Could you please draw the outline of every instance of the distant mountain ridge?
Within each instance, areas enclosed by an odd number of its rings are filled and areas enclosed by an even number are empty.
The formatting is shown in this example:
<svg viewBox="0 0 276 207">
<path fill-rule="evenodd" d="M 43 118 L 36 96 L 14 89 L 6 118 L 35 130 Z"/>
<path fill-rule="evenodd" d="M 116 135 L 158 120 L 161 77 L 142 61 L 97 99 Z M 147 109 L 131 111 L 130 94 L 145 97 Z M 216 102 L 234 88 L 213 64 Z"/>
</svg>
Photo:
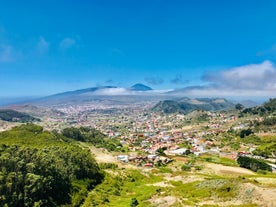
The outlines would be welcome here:
<svg viewBox="0 0 276 207">
<path fill-rule="evenodd" d="M 155 105 L 152 109 L 154 111 L 163 113 L 167 114 L 174 113 L 182 113 L 186 114 L 194 110 L 203 110 L 210 111 L 225 110 L 229 109 L 234 108 L 235 105 L 231 102 L 227 101 L 226 99 L 220 98 L 198 98 L 192 99 L 185 97 L 184 98 L 173 100 L 167 100 L 161 101 Z"/>
<path fill-rule="evenodd" d="M 135 91 L 147 91 L 154 90 L 152 88 L 143 84 L 139 83 L 136 84 L 130 87 L 130 90 Z"/>
<path fill-rule="evenodd" d="M 198 108 L 200 109 L 213 110 L 219 108 L 225 108 L 223 107 L 219 107 L 219 103 L 205 103 L 207 100 L 196 98 L 198 99 L 193 99 L 185 98 L 177 99 L 175 98 L 184 96 L 177 92 L 180 90 L 155 90 L 148 86 L 141 83 L 137 83 L 129 87 L 107 86 L 98 86 L 87 88 L 63 92 L 43 97 L 23 100 L 19 102 L 16 101 L 6 104 L 7 106 L 16 105 L 29 105 L 50 106 L 54 106 L 72 104 L 81 104 L 88 103 L 99 107 L 102 106 L 106 106 L 111 107 L 115 105 L 119 107 L 122 105 L 131 105 L 139 103 L 150 103 L 155 104 L 159 101 L 168 100 L 163 103 L 168 106 L 166 110 L 171 111 L 177 110 L 176 111 L 184 112 Z M 246 107 L 254 106 L 258 104 L 248 101 L 243 103 L 242 104 Z M 167 109 L 173 105 L 175 105 L 173 109 Z M 180 102 L 176 104 L 174 101 Z M 182 90 L 179 91 L 183 92 Z"/>
<path fill-rule="evenodd" d="M 76 90 L 64 92 L 44 97 L 28 102 L 29 103 L 37 105 L 55 105 L 73 103 L 94 102 L 112 105 L 112 103 L 117 104 L 123 103 L 127 103 L 131 99 L 132 103 L 140 100 L 136 95 L 144 95 L 142 92 L 154 91 L 150 87 L 140 83 L 137 83 L 128 88 L 124 88 L 115 86 L 104 86 L 94 87 Z"/>
<path fill-rule="evenodd" d="M 72 96 L 79 95 L 91 92 L 93 92 L 103 89 L 118 88 L 115 86 L 102 86 L 98 87 L 94 87 L 83 89 L 82 89 L 71 91 L 64 92 L 48 96 L 41 98 L 41 99 L 58 97 L 67 96 Z"/>
</svg>

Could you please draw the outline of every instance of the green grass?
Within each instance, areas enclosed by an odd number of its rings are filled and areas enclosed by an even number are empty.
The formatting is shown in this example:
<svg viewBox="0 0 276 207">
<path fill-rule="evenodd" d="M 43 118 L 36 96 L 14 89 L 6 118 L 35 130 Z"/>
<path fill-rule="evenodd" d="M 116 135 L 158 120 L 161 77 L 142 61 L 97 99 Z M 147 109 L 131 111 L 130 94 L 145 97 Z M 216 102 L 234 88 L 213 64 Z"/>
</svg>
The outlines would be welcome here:
<svg viewBox="0 0 276 207">
<path fill-rule="evenodd" d="M 91 192 L 89 194 L 83 206 L 83 207 L 96 206 L 108 206 L 117 207 L 126 206 L 130 206 L 130 202 L 132 198 L 136 198 L 139 203 L 139 207 L 146 207 L 150 205 L 148 201 L 152 196 L 159 193 L 162 189 L 157 186 L 147 185 L 154 183 L 162 181 L 162 178 L 151 174 L 145 175 L 136 170 L 126 170 L 122 173 L 120 169 L 118 171 L 119 175 L 115 176 L 107 174 L 103 183 L 99 185 Z"/>
<path fill-rule="evenodd" d="M 138 168 L 137 170 L 121 169 L 115 169 L 116 175 L 107 174 L 103 183 L 99 185 L 92 191 L 90 193 L 83 206 L 83 207 L 98 206 L 114 207 L 129 206 L 132 198 L 136 198 L 139 203 L 138 207 L 156 207 L 159 205 L 150 203 L 150 199 L 155 198 L 160 198 L 168 196 L 172 196 L 177 198 L 177 200 L 172 206 L 181 206 L 185 205 L 190 206 L 221 206 L 219 205 L 200 205 L 202 202 L 210 200 L 221 202 L 230 201 L 234 199 L 239 199 L 240 187 L 243 183 L 252 182 L 257 185 L 260 183 L 254 183 L 254 178 L 263 177 L 268 178 L 276 176 L 274 175 L 269 175 L 238 177 L 237 178 L 220 176 L 211 174 L 204 174 L 197 172 L 183 172 L 179 171 L 170 173 L 169 167 L 162 167 L 157 169 L 153 169 L 148 172 L 141 172 Z M 168 181 L 163 177 L 163 173 L 169 173 L 173 177 L 174 173 L 184 178 L 180 181 Z M 203 181 L 194 181 L 187 183 L 181 182 L 191 175 L 194 175 L 205 178 Z M 228 207 L 257 207 L 248 201 L 241 205 L 228 205 Z M 170 184 L 174 187 L 162 187 L 150 185 L 162 181 Z"/>
<path fill-rule="evenodd" d="M 258 205 L 256 204 L 242 204 L 240 205 L 229 205 L 225 207 L 258 207 Z"/>
<path fill-rule="evenodd" d="M 167 167 L 159 167 L 158 169 L 160 173 L 172 173 L 173 172 L 171 168 Z"/>
<path fill-rule="evenodd" d="M 216 155 L 211 155 L 205 154 L 207 155 L 202 155 L 200 158 L 204 161 L 205 161 L 217 164 L 221 164 L 227 166 L 239 166 L 236 161 L 225 157 L 220 157 Z"/>
</svg>

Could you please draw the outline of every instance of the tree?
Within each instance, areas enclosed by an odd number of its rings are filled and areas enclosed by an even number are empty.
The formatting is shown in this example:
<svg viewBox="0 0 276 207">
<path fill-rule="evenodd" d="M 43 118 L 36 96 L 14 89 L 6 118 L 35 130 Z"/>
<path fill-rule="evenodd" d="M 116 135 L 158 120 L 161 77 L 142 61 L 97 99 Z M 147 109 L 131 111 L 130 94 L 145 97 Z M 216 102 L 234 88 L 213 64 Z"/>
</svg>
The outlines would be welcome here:
<svg viewBox="0 0 276 207">
<path fill-rule="evenodd" d="M 131 207 L 135 207 L 139 205 L 139 203 L 136 198 L 132 198 L 130 204 Z"/>
<path fill-rule="evenodd" d="M 241 130 L 240 135 L 241 138 L 243 138 L 250 135 L 251 134 L 253 134 L 253 131 L 249 128 L 247 129 L 245 129 Z"/>
<path fill-rule="evenodd" d="M 161 147 L 163 148 L 158 148 L 156 151 L 157 154 L 162 156 L 166 156 L 165 152 L 164 151 L 168 148 L 165 147 Z"/>
<path fill-rule="evenodd" d="M 237 160 L 237 161 L 241 168 L 242 167 L 249 169 L 256 172 L 256 171 L 261 170 L 263 170 L 272 171 L 272 167 L 266 163 L 264 161 L 248 157 L 244 156 L 239 156 Z"/>
<path fill-rule="evenodd" d="M 62 131 L 62 135 L 68 138 L 69 138 L 79 141 L 85 141 L 85 140 L 81 133 L 80 134 L 80 130 L 76 128 L 72 127 L 68 128 L 66 128 Z"/>
<path fill-rule="evenodd" d="M 244 109 L 244 106 L 241 104 L 239 103 L 235 105 L 235 109 L 240 110 Z"/>
<path fill-rule="evenodd" d="M 79 206 L 85 198 L 89 191 L 102 181 L 103 175 L 96 162 L 92 157 L 88 149 L 83 149 L 74 143 L 76 141 L 65 142 L 63 136 L 57 132 L 53 133 L 44 131 L 42 127 L 32 124 L 28 124 L 19 126 L 7 131 L 0 133 L 0 207 L 5 206 L 49 206 L 49 207 L 66 205 Z M 79 134 L 73 130 L 68 130 L 71 137 Z"/>
</svg>

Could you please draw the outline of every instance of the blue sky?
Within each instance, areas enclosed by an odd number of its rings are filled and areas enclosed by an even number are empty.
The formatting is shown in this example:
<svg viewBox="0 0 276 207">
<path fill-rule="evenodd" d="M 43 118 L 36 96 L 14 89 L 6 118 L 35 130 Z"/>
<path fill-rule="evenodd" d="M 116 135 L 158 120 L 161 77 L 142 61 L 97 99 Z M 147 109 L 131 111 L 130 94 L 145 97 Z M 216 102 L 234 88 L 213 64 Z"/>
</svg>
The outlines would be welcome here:
<svg viewBox="0 0 276 207">
<path fill-rule="evenodd" d="M 179 89 L 184 88 L 187 94 L 202 93 L 202 96 L 212 95 L 271 96 L 276 93 L 276 1 L 270 0 L 231 0 L 227 1 L 213 0 L 123 0 L 92 0 L 88 1 L 66 0 L 7 1 L 3 0 L 0 4 L 0 97 L 25 96 L 42 96 L 65 91 L 102 85 L 115 85 L 121 87 L 128 87 L 139 82 L 150 86 L 155 89 Z"/>
</svg>

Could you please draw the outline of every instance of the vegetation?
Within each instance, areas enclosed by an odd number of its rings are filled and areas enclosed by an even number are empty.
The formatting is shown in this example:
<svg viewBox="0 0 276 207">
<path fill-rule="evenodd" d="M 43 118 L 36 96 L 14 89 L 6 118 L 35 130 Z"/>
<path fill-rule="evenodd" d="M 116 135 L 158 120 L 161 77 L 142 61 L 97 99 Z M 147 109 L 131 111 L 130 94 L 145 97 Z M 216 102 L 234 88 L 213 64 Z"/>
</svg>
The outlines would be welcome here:
<svg viewBox="0 0 276 207">
<path fill-rule="evenodd" d="M 0 200 L 1 206 L 59 206 L 69 204 L 72 206 L 79 206 L 85 198 L 89 190 L 93 189 L 96 185 L 102 181 L 103 175 L 94 159 L 91 156 L 89 151 L 81 148 L 73 141 L 71 141 L 59 134 L 43 131 L 42 127 L 32 124 L 27 124 L 16 127 L 0 134 Z"/>
<path fill-rule="evenodd" d="M 151 185 L 153 183 L 158 182 L 162 180 L 161 178 L 155 175 L 151 174 L 145 175 L 141 173 L 137 170 L 125 170 L 119 169 L 113 174 L 106 174 L 104 181 L 93 190 L 89 194 L 82 207 L 99 206 L 111 206 L 115 207 L 128 206 L 134 206 L 138 204 L 139 207 L 145 207 L 150 206 L 148 199 L 155 195 L 160 191 L 160 187 Z"/>
<path fill-rule="evenodd" d="M 241 168 L 242 167 L 249 169 L 256 172 L 259 170 L 263 170 L 272 171 L 272 167 L 266 163 L 264 161 L 248 157 L 244 156 L 239 156 L 237 160 L 237 161 Z"/>
<path fill-rule="evenodd" d="M 265 103 L 261 106 L 259 106 L 251 108 L 246 108 L 242 110 L 241 114 L 247 114 L 256 115 L 260 115 L 262 116 L 274 113 L 276 110 L 276 98 L 272 99 L 269 100 L 269 101 Z"/>
<path fill-rule="evenodd" d="M 240 156 L 237 160 L 221 157 L 222 155 L 229 157 L 238 152 L 248 152 L 255 148 L 252 154 L 267 157 L 275 157 L 276 151 L 276 136 L 271 130 L 275 125 L 275 117 L 273 103 L 268 103 L 259 108 L 250 108 L 251 112 L 258 110 L 254 115 L 246 114 L 235 123 L 236 114 L 246 111 L 242 105 L 237 104 L 231 113 L 210 113 L 197 109 L 187 116 L 180 115 L 169 115 L 166 121 L 177 125 L 165 125 L 164 131 L 174 132 L 175 127 L 181 131 L 180 139 L 187 137 L 197 138 L 203 136 L 197 144 L 211 150 L 207 153 L 197 156 L 193 153 L 177 156 L 166 155 L 174 161 L 164 166 L 161 162 L 157 161 L 154 168 L 137 167 L 139 163 L 123 164 L 108 157 L 98 165 L 91 155 L 92 145 L 112 151 L 126 152 L 135 146 L 135 150 L 148 148 L 151 143 L 142 144 L 147 137 L 143 132 L 144 126 L 140 127 L 134 134 L 131 140 L 123 140 L 124 146 L 115 138 L 108 138 L 98 130 L 87 127 L 69 127 L 59 131 L 47 132 L 40 126 L 32 124 L 24 124 L 7 131 L 0 133 L 0 206 L 61 206 L 65 207 L 74 206 L 88 207 L 93 206 L 140 206 L 210 206 L 256 206 L 253 191 L 260 188 L 265 189 L 275 187 L 275 174 L 270 173 L 272 167 L 262 160 Z M 130 138 L 130 128 L 136 123 L 114 123 L 111 130 L 115 132 L 120 132 L 123 137 Z M 187 139 L 180 145 L 192 151 L 192 142 Z M 166 156 L 164 152 L 168 147 L 159 147 L 155 153 L 160 156 Z M 185 124 L 189 121 L 190 127 L 196 126 L 194 131 L 187 128 L 188 135 L 183 135 L 186 131 Z M 236 168 L 238 166 L 244 167 L 259 173 L 257 174 Z M 129 153 L 140 156 L 143 150 Z M 264 132 L 266 128 L 271 133 L 257 133 Z M 113 156 L 120 154 L 114 152 L 109 154 Z M 174 123 L 175 116 L 180 119 Z M 202 102 L 208 100 L 202 99 L 196 100 Z M 216 163 L 221 165 L 210 164 L 206 162 Z M 182 102 L 186 104 L 183 99 L 176 102 Z M 264 114 L 260 118 L 259 113 Z M 169 113 L 171 108 L 167 108 Z"/>
<path fill-rule="evenodd" d="M 27 114 L 19 112 L 14 110 L 8 109 L 0 109 L 0 120 L 2 120 L 12 122 L 28 122 L 39 121 L 39 119 L 33 117 Z"/>
<path fill-rule="evenodd" d="M 249 128 L 247 129 L 245 129 L 241 130 L 240 134 L 240 138 L 243 138 L 250 135 L 251 134 L 253 134 L 253 131 Z"/>
<path fill-rule="evenodd" d="M 107 138 L 104 134 L 97 130 L 93 128 L 85 127 L 76 128 L 72 127 L 67 128 L 63 129 L 62 134 L 64 136 L 70 139 L 72 139 L 78 141 L 87 142 L 92 144 L 97 147 L 100 147 L 105 148 L 109 151 L 114 151 L 118 150 L 118 149 L 123 146 L 119 143 L 119 141 L 112 139 L 107 139 Z"/>
<path fill-rule="evenodd" d="M 139 205 L 139 203 L 136 198 L 132 198 L 130 204 L 131 207 L 135 207 Z"/>
<path fill-rule="evenodd" d="M 231 103 L 223 99 L 215 99 L 203 98 L 199 98 L 192 100 L 188 98 L 182 98 L 184 99 L 176 100 L 169 100 L 161 101 L 155 105 L 152 109 L 154 111 L 161 112 L 166 114 L 177 113 L 182 113 L 186 114 L 192 111 L 197 110 L 201 110 L 212 111 L 229 109 L 234 107 L 234 104 Z M 197 102 L 201 102 L 198 105 Z"/>
<path fill-rule="evenodd" d="M 227 166 L 238 166 L 235 160 L 229 159 L 230 158 L 221 157 L 217 155 L 210 155 L 207 154 L 203 155 L 199 158 L 202 160 L 213 163 L 220 164 Z"/>
<path fill-rule="evenodd" d="M 270 143 L 263 144 L 257 147 L 253 152 L 254 156 L 255 155 L 261 156 L 266 158 L 271 157 L 276 155 L 276 143 L 274 142 Z"/>
</svg>

